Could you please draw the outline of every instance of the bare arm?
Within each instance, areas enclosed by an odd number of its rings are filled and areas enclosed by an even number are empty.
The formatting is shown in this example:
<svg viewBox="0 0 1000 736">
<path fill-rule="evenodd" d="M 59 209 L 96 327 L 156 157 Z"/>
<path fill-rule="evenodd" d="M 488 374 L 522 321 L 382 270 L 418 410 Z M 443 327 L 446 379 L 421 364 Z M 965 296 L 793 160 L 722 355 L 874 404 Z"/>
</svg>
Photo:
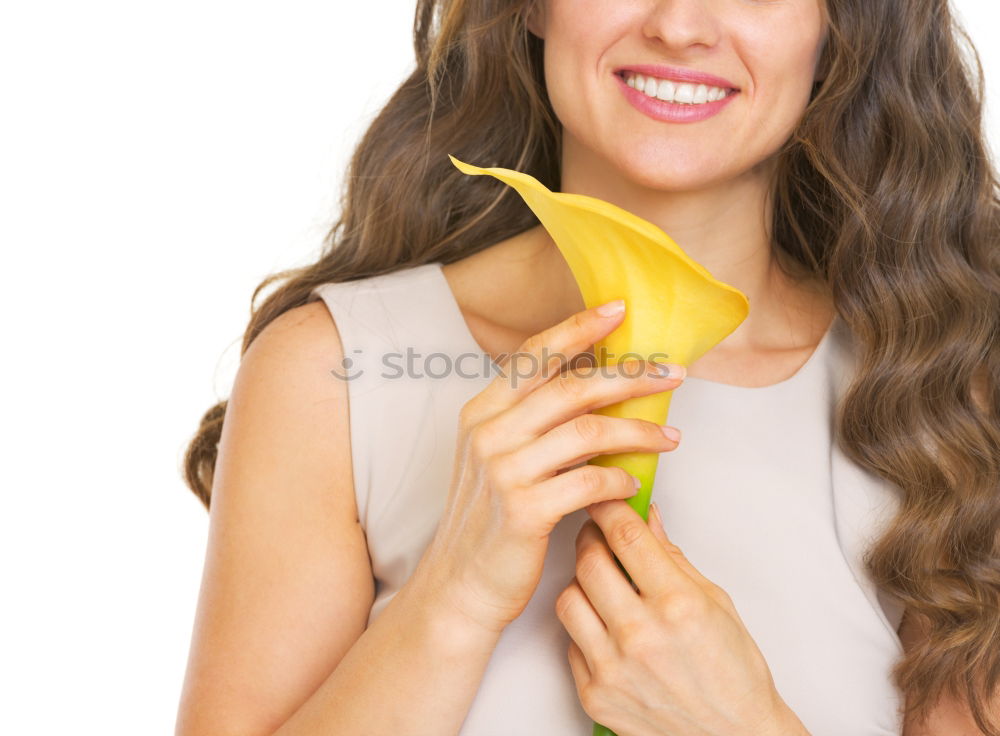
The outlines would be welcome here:
<svg viewBox="0 0 1000 736">
<path fill-rule="evenodd" d="M 295 736 L 335 732 L 376 736 L 435 736 L 458 733 L 481 682 L 486 665 L 495 647 L 499 634 L 493 634 L 478 626 L 449 615 L 417 586 L 408 583 L 392 600 L 312 697 L 276 732 L 276 736 Z"/>
<path fill-rule="evenodd" d="M 186 676 L 176 726 L 177 736 L 280 735 L 331 733 L 434 735 L 458 733 L 498 637 L 445 607 L 435 591 L 424 585 L 420 567 L 368 630 L 364 630 L 375 593 L 364 535 L 358 522 L 351 468 L 346 384 L 327 372 L 341 365 L 342 349 L 337 329 L 323 302 L 310 303 L 279 316 L 256 338 L 242 360 L 227 410 L 214 483 L 207 551 Z"/>
</svg>

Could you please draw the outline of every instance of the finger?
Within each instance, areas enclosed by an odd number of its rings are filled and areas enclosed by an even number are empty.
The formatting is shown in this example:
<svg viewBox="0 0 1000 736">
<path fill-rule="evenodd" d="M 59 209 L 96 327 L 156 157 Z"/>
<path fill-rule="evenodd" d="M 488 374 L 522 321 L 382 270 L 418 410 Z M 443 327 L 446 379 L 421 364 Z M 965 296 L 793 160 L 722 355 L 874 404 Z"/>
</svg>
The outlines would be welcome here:
<svg viewBox="0 0 1000 736">
<path fill-rule="evenodd" d="M 506 356 L 500 361 L 498 374 L 475 399 L 476 405 L 483 408 L 475 413 L 479 420 L 491 417 L 513 405 L 555 376 L 559 375 L 563 367 L 580 353 L 589 351 L 592 346 L 621 324 L 625 314 L 624 307 L 618 312 L 602 309 L 613 305 L 609 303 L 577 312 L 561 322 L 525 340 L 514 353 Z"/>
<path fill-rule="evenodd" d="M 550 520 L 553 525 L 561 518 L 591 504 L 609 500 L 625 499 L 636 495 L 638 491 L 637 479 L 621 468 L 587 464 L 560 474 L 530 487 L 528 491 L 530 501 L 536 507 L 535 518 Z"/>
<path fill-rule="evenodd" d="M 556 615 L 573 641 L 575 642 L 586 658 L 588 666 L 592 669 L 595 660 L 607 655 L 610 645 L 608 631 L 600 617 L 594 609 L 575 577 L 570 585 L 559 594 L 556 601 Z"/>
<path fill-rule="evenodd" d="M 658 505 L 654 502 L 650 504 L 648 523 L 650 528 L 658 539 L 680 568 L 694 580 L 704 586 L 711 583 L 688 559 L 680 548 L 670 540 L 664 526 Z"/>
<path fill-rule="evenodd" d="M 675 389 L 682 382 L 683 372 L 678 365 L 642 360 L 629 360 L 601 367 L 596 375 L 592 369 L 566 371 L 528 395 L 494 419 L 505 432 L 519 438 L 521 443 L 533 439 L 586 412 L 631 398 Z M 657 366 L 666 366 L 670 374 L 661 373 Z"/>
<path fill-rule="evenodd" d="M 576 579 L 594 610 L 609 630 L 617 631 L 636 620 L 640 604 L 637 592 L 617 564 L 598 526 L 589 519 L 580 529 L 576 542 Z"/>
<path fill-rule="evenodd" d="M 568 650 L 568 658 L 572 675 L 574 679 L 578 697 L 582 699 L 582 693 L 589 684 L 592 677 L 592 670 L 584 654 L 580 648 L 575 642 L 571 641 Z"/>
<path fill-rule="evenodd" d="M 643 596 L 657 597 L 665 594 L 689 592 L 695 581 L 683 570 L 642 518 L 629 504 L 621 500 L 614 500 L 588 506 L 587 511 L 601 530 L 611 551 L 618 559 Z"/>
<path fill-rule="evenodd" d="M 674 449 L 678 446 L 678 441 L 668 438 L 659 424 L 644 419 L 612 417 L 599 414 L 587 413 L 578 416 L 550 430 L 535 440 L 525 444 L 512 453 L 514 466 L 519 468 L 520 482 L 525 485 L 531 485 L 547 478 L 558 470 L 578 464 L 600 454 L 631 452 L 662 452 Z"/>
</svg>

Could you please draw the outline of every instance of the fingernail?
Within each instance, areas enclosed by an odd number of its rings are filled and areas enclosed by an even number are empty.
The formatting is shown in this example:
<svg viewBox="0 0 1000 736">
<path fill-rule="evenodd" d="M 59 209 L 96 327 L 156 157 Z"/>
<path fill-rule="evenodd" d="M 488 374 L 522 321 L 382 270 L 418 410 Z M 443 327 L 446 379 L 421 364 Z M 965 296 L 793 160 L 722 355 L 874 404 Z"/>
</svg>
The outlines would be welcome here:
<svg viewBox="0 0 1000 736">
<path fill-rule="evenodd" d="M 675 442 L 679 442 L 681 436 L 679 430 L 676 428 L 671 426 L 663 425 L 661 429 L 664 435 L 669 439 Z"/>
<path fill-rule="evenodd" d="M 621 314 L 625 308 L 625 304 L 623 299 L 618 299 L 606 303 L 596 308 L 596 312 L 603 317 L 612 317 Z"/>
<path fill-rule="evenodd" d="M 641 487 L 641 480 L 637 477 L 633 475 L 634 485 L 637 490 Z"/>
<path fill-rule="evenodd" d="M 674 363 L 654 362 L 653 363 L 655 374 L 661 377 L 683 378 L 686 374 L 686 368 L 682 365 Z"/>
<path fill-rule="evenodd" d="M 654 501 L 650 505 L 650 515 L 653 516 L 657 524 L 663 529 L 663 521 L 658 506 Z"/>
</svg>

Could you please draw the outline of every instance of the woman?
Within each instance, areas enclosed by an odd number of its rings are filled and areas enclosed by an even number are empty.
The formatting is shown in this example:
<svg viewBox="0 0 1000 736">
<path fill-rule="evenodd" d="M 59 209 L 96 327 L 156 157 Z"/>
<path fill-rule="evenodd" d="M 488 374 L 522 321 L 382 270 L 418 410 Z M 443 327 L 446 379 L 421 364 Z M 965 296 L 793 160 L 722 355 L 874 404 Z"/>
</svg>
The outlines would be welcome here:
<svg viewBox="0 0 1000 736">
<path fill-rule="evenodd" d="M 414 28 L 418 64 L 363 137 L 352 162 L 344 212 L 319 263 L 268 278 L 286 281 L 254 311 L 232 397 L 208 411 L 186 457 L 187 482 L 212 510 L 208 554 L 177 730 L 180 734 L 344 732 L 374 734 L 584 733 L 592 718 L 624 736 L 635 734 L 998 734 L 1000 455 L 1000 277 L 996 183 L 981 130 L 982 90 L 963 63 L 946 0 L 737 0 L 476 2 L 419 0 Z M 515 387 L 504 374 L 347 381 L 352 357 L 389 346 L 478 352 L 509 368 L 515 351 L 581 356 L 622 319 L 614 308 L 586 310 L 555 245 L 517 196 L 488 177 L 470 179 L 451 166 L 449 152 L 464 162 L 524 170 L 554 190 L 585 193 L 613 202 L 660 226 L 716 277 L 746 293 L 754 307 L 743 324 L 680 377 L 641 372 L 533 374 Z M 582 462 L 617 451 L 666 452 L 653 494 L 665 512 L 646 523 L 623 501 L 634 492 L 627 473 Z M 677 389 L 670 413 L 690 447 L 648 422 L 590 416 L 590 410 L 634 395 Z M 892 500 L 895 512 L 879 526 L 868 511 L 847 513 L 850 497 L 864 510 Z M 836 405 L 836 435 L 822 429 Z"/>
</svg>

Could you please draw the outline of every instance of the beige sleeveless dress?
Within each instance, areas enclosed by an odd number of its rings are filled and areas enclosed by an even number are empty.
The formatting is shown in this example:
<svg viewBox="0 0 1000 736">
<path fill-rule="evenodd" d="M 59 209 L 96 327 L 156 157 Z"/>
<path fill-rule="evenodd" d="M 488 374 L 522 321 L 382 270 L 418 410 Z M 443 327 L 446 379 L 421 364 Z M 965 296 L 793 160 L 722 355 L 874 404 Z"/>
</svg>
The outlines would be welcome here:
<svg viewBox="0 0 1000 736">
<path fill-rule="evenodd" d="M 902 651 L 896 631 L 903 612 L 897 602 L 878 590 L 862 568 L 861 555 L 896 508 L 897 498 L 889 487 L 845 458 L 831 439 L 834 403 L 852 371 L 849 331 L 838 316 L 809 359 L 791 378 L 770 386 L 748 389 L 689 376 L 674 392 L 668 421 L 684 433 L 680 447 L 661 456 L 652 495 L 662 511 L 666 531 L 704 575 L 727 591 L 770 666 L 778 691 L 814 736 L 899 736 L 902 697 L 890 681 L 890 669 Z M 359 519 L 366 534 L 377 589 L 369 625 L 408 580 L 435 531 L 448 492 L 454 457 L 459 409 L 497 374 L 470 332 L 438 262 L 377 276 L 317 287 L 311 296 L 324 300 L 340 331 L 346 364 L 334 369 L 348 383 L 351 448 Z M 593 722 L 580 705 L 566 656 L 569 638 L 554 612 L 554 600 L 575 574 L 575 535 L 589 516 L 583 509 L 563 518 L 552 533 L 541 582 L 523 614 L 504 630 L 461 730 L 462 736 L 554 736 L 590 736 Z"/>
</svg>

